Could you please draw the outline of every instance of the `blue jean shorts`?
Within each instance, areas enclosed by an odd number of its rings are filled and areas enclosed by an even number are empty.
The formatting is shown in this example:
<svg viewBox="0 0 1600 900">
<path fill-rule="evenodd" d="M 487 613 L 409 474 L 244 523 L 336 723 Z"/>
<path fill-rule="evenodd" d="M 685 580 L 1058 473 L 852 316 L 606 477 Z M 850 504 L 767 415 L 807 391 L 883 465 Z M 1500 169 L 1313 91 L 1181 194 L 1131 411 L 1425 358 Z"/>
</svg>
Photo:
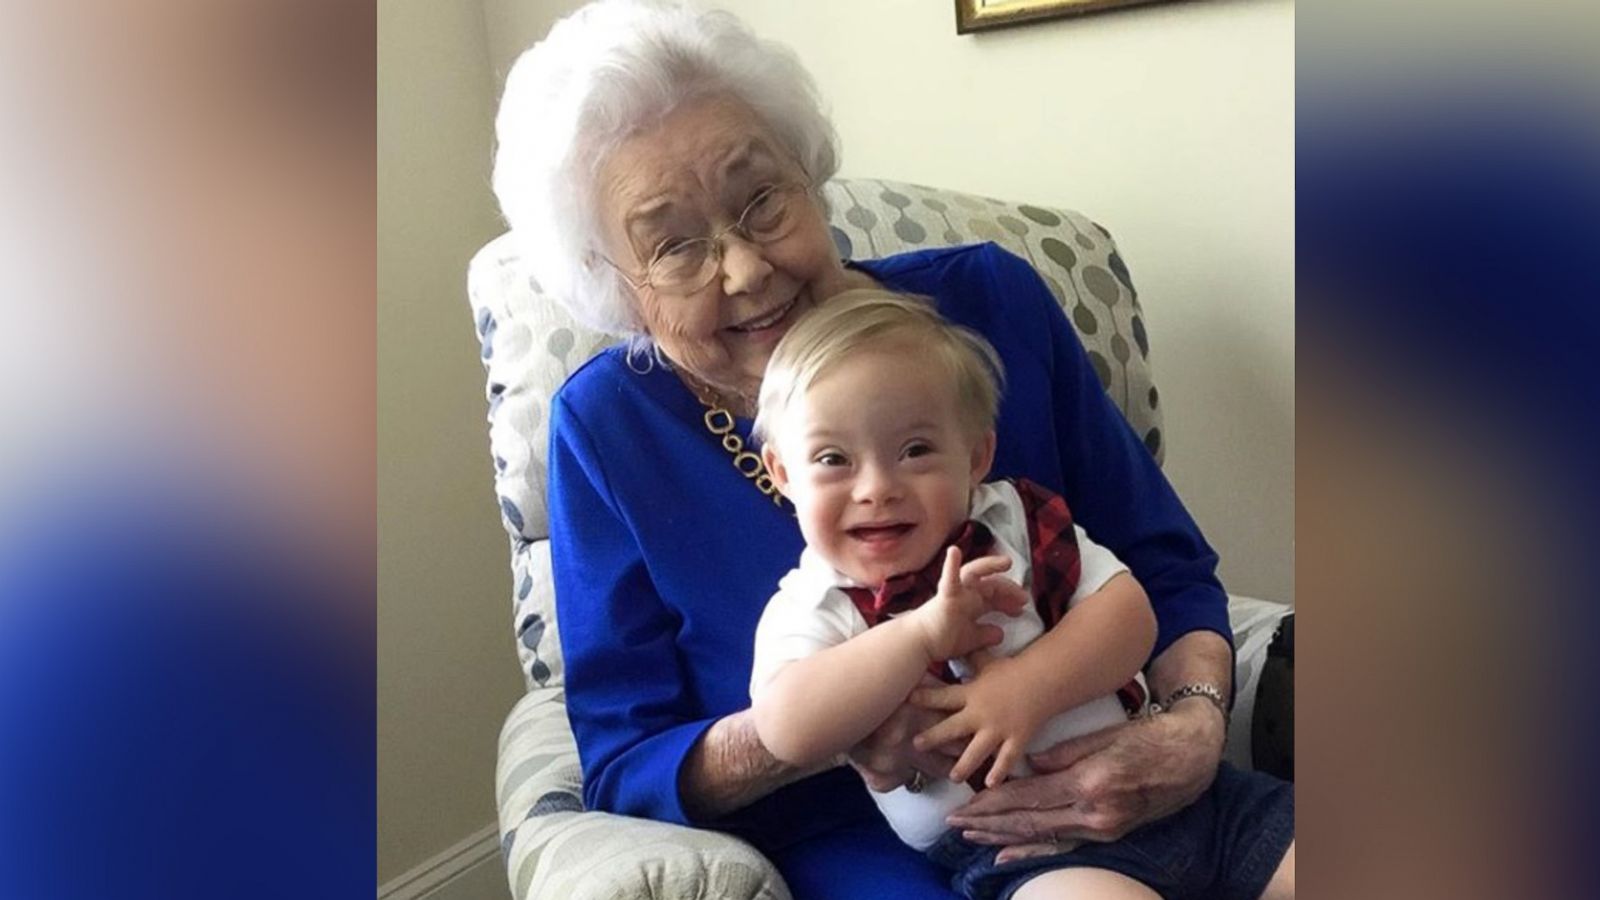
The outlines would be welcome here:
<svg viewBox="0 0 1600 900">
<path fill-rule="evenodd" d="M 1086 843 L 1069 852 L 995 864 L 998 848 L 976 845 L 963 839 L 957 830 L 948 831 L 928 852 L 929 859 L 951 872 L 951 888 L 972 900 L 1008 900 L 1026 881 L 1044 872 L 1073 867 L 1108 869 L 1138 880 L 1168 900 L 1255 900 L 1261 895 L 1294 839 L 1294 786 L 1264 773 L 1242 772 L 1223 762 L 1212 785 L 1192 805 L 1164 819 L 1147 824 L 1111 843 Z"/>
</svg>

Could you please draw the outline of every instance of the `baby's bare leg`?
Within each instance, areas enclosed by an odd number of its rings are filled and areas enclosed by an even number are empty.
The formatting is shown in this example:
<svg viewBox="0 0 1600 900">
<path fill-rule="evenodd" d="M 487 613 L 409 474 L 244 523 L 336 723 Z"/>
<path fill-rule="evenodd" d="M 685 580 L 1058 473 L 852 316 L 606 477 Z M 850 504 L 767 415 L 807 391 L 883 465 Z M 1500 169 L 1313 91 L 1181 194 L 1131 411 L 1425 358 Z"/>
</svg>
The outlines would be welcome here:
<svg viewBox="0 0 1600 900">
<path fill-rule="evenodd" d="M 1295 848 L 1292 842 L 1284 857 L 1265 890 L 1262 896 L 1262 900 L 1293 900 L 1295 893 Z"/>
<path fill-rule="evenodd" d="M 1013 896 L 1015 900 L 1160 900 L 1159 895 L 1143 884 L 1122 874 L 1108 870 L 1083 867 L 1076 867 L 1046 872 L 1027 881 Z"/>
</svg>

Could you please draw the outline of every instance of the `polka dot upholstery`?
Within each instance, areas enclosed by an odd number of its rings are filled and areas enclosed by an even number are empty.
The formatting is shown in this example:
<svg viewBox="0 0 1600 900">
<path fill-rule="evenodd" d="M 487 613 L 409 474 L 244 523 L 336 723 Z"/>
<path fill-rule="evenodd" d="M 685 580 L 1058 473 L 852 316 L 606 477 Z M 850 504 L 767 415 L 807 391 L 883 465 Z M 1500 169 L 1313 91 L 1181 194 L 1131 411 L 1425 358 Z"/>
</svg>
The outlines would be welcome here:
<svg viewBox="0 0 1600 900">
<path fill-rule="evenodd" d="M 832 209 L 830 231 L 845 258 L 874 258 L 910 250 L 991 241 L 1030 261 L 1062 306 L 1081 337 L 1101 382 L 1159 462 L 1164 458 L 1159 399 L 1148 365 L 1149 340 L 1131 277 L 1108 231 L 1079 213 L 882 180 L 839 179 L 824 187 Z"/>
</svg>

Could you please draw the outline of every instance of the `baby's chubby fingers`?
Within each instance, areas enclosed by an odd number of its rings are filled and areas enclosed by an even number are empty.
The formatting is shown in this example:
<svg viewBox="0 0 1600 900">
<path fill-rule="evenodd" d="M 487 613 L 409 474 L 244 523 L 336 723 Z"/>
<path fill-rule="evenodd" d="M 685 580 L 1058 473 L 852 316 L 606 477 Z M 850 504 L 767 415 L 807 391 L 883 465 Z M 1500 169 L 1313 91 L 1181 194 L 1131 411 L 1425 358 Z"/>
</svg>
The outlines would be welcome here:
<svg viewBox="0 0 1600 900">
<path fill-rule="evenodd" d="M 973 646 L 957 655 L 963 656 L 998 645 L 1004 641 L 1004 631 L 998 626 L 990 624 L 977 624 L 976 629 L 976 638 Z"/>
<path fill-rule="evenodd" d="M 950 771 L 949 777 L 952 782 L 964 782 L 993 754 L 996 741 L 987 733 L 978 733 L 969 743 L 965 751 Z"/>
<path fill-rule="evenodd" d="M 974 623 L 969 631 L 958 640 L 949 657 L 965 657 L 974 652 L 999 645 L 1003 640 L 1004 636 L 1002 629 L 994 625 L 983 623 Z"/>
<path fill-rule="evenodd" d="M 916 735 L 912 741 L 913 748 L 919 751 L 924 751 L 960 740 L 972 734 L 975 728 L 960 714 L 947 718 Z"/>
<path fill-rule="evenodd" d="M 964 584 L 975 588 L 984 580 L 1009 570 L 1012 564 L 1009 557 L 998 555 L 982 556 L 959 567 L 960 579 Z"/>
<path fill-rule="evenodd" d="M 1004 658 L 996 655 L 993 651 L 986 648 L 970 652 L 963 657 L 970 668 L 976 673 L 980 674 L 997 660 Z"/>
<path fill-rule="evenodd" d="M 986 578 L 975 586 L 983 598 L 988 608 L 1013 616 L 1021 614 L 1033 600 L 1029 592 L 1011 580 L 997 575 Z"/>
<path fill-rule="evenodd" d="M 1001 786 L 1022 761 L 1024 756 L 1024 750 L 1016 741 L 1007 740 L 1001 746 L 995 755 L 995 761 L 985 779 L 985 786 L 991 788 Z"/>
<path fill-rule="evenodd" d="M 961 582 L 962 556 L 960 549 L 952 544 L 947 550 L 938 585 L 937 591 L 942 594 L 949 594 L 956 591 Z"/>
<path fill-rule="evenodd" d="M 907 699 L 911 704 L 928 709 L 952 712 L 962 709 L 966 704 L 966 685 L 942 685 L 937 687 L 923 687 L 913 690 Z"/>
</svg>

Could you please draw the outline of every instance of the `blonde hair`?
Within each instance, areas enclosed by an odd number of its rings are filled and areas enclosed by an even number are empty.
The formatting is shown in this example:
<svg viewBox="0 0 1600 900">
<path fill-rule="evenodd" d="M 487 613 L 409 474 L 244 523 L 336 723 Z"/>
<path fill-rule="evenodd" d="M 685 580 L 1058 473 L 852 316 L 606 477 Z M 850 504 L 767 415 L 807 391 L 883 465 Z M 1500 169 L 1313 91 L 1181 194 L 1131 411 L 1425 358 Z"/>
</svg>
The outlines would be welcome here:
<svg viewBox="0 0 1600 900">
<path fill-rule="evenodd" d="M 994 348 L 975 331 L 947 322 L 925 298 L 878 289 L 849 290 L 828 300 L 799 320 L 779 342 L 767 365 L 761 386 L 753 434 L 765 445 L 776 439 L 776 425 L 792 402 L 841 361 L 860 351 L 888 346 L 913 347 L 920 357 L 935 360 L 950 377 L 950 387 L 955 391 L 958 413 L 973 434 L 993 428 L 1004 383 L 1004 368 Z"/>
</svg>

